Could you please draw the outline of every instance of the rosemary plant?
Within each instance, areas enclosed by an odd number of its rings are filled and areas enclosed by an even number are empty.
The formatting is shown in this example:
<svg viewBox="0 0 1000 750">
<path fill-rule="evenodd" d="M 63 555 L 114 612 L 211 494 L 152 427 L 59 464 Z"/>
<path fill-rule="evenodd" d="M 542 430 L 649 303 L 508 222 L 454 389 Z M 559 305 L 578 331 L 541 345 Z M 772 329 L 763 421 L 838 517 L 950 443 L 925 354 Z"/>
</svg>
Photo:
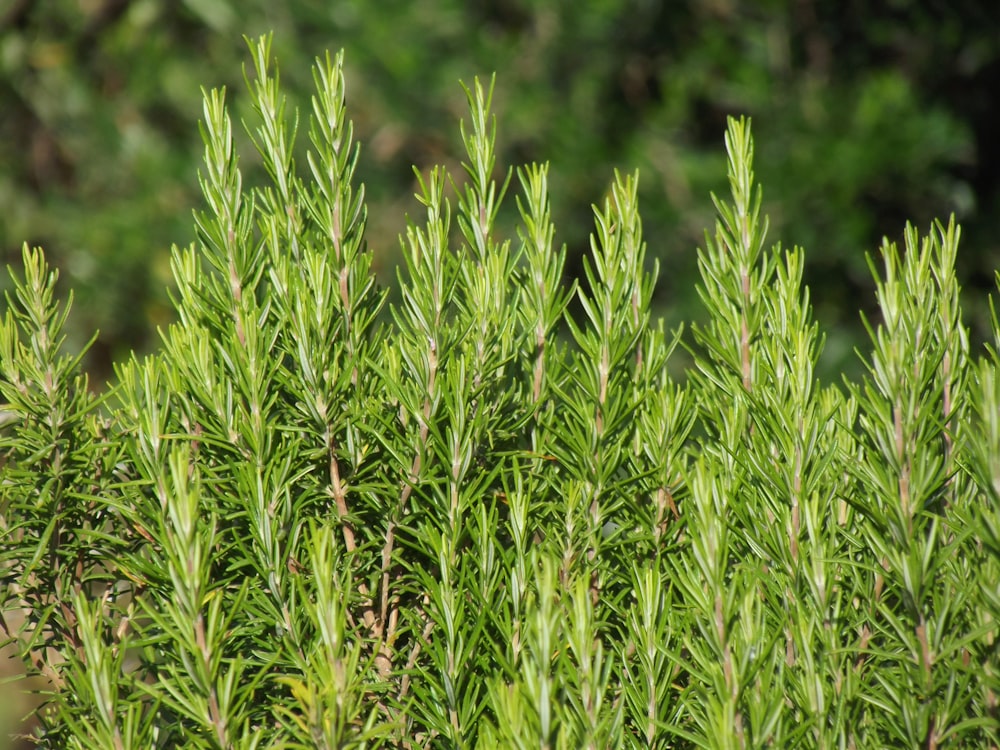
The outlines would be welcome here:
<svg viewBox="0 0 1000 750">
<path fill-rule="evenodd" d="M 903 251 L 886 242 L 873 264 L 879 308 L 862 382 L 819 383 L 815 372 L 823 340 L 802 284 L 803 250 L 768 246 L 748 121 L 731 119 L 726 137 L 732 197 L 715 200 L 719 223 L 698 255 L 709 321 L 685 341 L 695 365 L 680 381 L 666 367 L 681 334 L 650 320 L 656 265 L 647 262 L 635 175 L 614 175 L 596 214 L 591 250 L 580 285 L 566 285 L 549 208 L 547 166 L 497 169 L 491 83 L 468 87 L 469 120 L 461 124 L 464 175 L 438 167 L 416 175 L 418 208 L 404 236 L 397 305 L 376 284 L 340 56 L 317 59 L 305 157 L 295 158 L 299 116 L 287 113 L 266 37 L 252 44 L 248 88 L 257 120 L 247 128 L 269 177 L 264 185 L 244 185 L 224 90 L 205 92 L 203 207 L 195 216 L 197 242 L 172 251 L 177 322 L 162 331 L 159 352 L 122 362 L 101 397 L 94 394 L 61 333 L 69 311 L 40 249 L 25 249 L 0 330 L 0 553 L 4 630 L 31 672 L 47 680 L 37 742 L 51 748 L 304 748 L 995 747 L 998 743 L 1000 562 L 1000 337 L 982 356 L 969 350 L 954 269 L 960 230 L 952 223 L 906 232 Z M 508 192 L 517 192 L 518 234 L 504 238 L 497 218 Z M 566 312 L 575 295 L 583 315 Z"/>
</svg>

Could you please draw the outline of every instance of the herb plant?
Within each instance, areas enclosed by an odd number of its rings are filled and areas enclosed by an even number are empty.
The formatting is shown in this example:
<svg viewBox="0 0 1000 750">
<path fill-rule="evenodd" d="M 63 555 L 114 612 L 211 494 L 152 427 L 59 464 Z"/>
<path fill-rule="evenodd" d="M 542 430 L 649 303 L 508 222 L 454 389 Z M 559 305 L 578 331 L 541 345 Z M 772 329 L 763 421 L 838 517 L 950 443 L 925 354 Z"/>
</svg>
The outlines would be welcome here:
<svg viewBox="0 0 1000 750">
<path fill-rule="evenodd" d="M 969 351 L 954 270 L 960 230 L 952 223 L 906 232 L 904 249 L 886 243 L 872 264 L 879 304 L 862 381 L 824 385 L 814 374 L 823 341 L 802 284 L 803 252 L 767 246 L 749 122 L 731 119 L 726 137 L 731 198 L 715 200 L 719 223 L 699 253 L 701 297 L 710 317 L 684 341 L 694 365 L 679 381 L 666 366 L 682 335 L 649 318 L 657 267 L 647 261 L 634 175 L 616 175 L 596 213 L 592 247 L 581 283 L 566 286 L 549 210 L 547 165 L 497 169 L 491 83 L 468 87 L 469 121 L 461 126 L 464 176 L 439 168 L 417 175 L 419 210 L 403 238 L 398 303 L 376 285 L 340 56 L 318 59 L 305 157 L 295 157 L 299 116 L 287 114 L 266 37 L 253 44 L 249 88 L 257 118 L 247 129 L 271 180 L 264 186 L 244 186 L 223 90 L 204 94 L 205 209 L 196 213 L 197 243 L 172 251 L 178 322 L 165 329 L 156 355 L 123 362 L 99 397 L 61 343 L 67 314 L 41 250 L 26 250 L 0 331 L 0 549 L 5 631 L 32 672 L 48 680 L 38 742 L 52 748 L 643 747 L 984 747 L 998 744 L 1000 575 L 1000 335 L 982 356 Z M 500 237 L 498 217 L 508 192 L 517 192 L 518 236 Z"/>
</svg>

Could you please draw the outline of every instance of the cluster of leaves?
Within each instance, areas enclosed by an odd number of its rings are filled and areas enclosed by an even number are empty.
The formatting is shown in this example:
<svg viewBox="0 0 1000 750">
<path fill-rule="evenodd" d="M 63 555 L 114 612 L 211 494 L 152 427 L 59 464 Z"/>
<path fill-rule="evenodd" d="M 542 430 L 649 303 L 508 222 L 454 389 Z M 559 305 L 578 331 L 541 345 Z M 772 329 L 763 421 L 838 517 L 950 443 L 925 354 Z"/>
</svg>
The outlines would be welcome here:
<svg viewBox="0 0 1000 750">
<path fill-rule="evenodd" d="M 253 46 L 253 141 L 270 178 L 263 187 L 244 187 L 223 91 L 205 94 L 205 210 L 197 214 L 198 244 L 172 252 L 178 322 L 163 331 L 160 351 L 122 363 L 104 396 L 92 396 L 75 357 L 62 351 L 67 309 L 54 300 L 55 276 L 38 250 L 28 251 L 0 330 L 0 515 L 4 626 L 30 666 L 52 684 L 40 742 L 56 748 L 609 747 L 714 747 L 985 746 L 1000 741 L 996 640 L 1000 611 L 1000 336 L 984 358 L 970 355 L 953 271 L 959 232 L 953 223 L 884 247 L 866 376 L 844 388 L 819 383 L 815 370 L 822 342 L 802 283 L 803 253 L 766 247 L 748 123 L 730 120 L 727 136 L 731 201 L 717 200 L 718 228 L 698 257 L 708 323 L 693 329 L 693 368 L 684 382 L 673 381 L 666 364 L 679 338 L 649 320 L 656 270 L 647 264 L 634 177 L 618 175 L 600 207 L 581 286 L 562 285 L 565 252 L 555 249 L 545 165 L 517 170 L 517 238 L 500 238 L 496 217 L 514 174 L 497 179 L 491 85 L 469 87 L 463 179 L 439 167 L 418 175 L 421 214 L 403 237 L 398 305 L 375 283 L 363 189 L 354 185 L 358 154 L 345 113 L 341 57 L 317 60 L 305 160 L 293 159 L 297 118 L 289 118 L 265 38 Z M 583 312 L 578 320 L 566 313 L 574 296 Z"/>
</svg>

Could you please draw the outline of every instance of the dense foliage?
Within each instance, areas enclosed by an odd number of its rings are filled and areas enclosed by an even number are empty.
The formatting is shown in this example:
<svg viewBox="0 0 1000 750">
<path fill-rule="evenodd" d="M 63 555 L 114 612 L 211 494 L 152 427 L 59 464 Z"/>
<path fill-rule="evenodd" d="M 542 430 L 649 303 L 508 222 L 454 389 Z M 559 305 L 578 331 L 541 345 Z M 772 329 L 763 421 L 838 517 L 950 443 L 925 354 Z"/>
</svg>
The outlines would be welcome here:
<svg viewBox="0 0 1000 750">
<path fill-rule="evenodd" d="M 551 162 L 552 214 L 567 247 L 566 278 L 581 278 L 593 199 L 608 190 L 614 165 L 638 169 L 650 254 L 662 263 L 655 310 L 673 320 L 699 317 L 694 248 L 713 219 L 705 194 L 725 190 L 725 162 L 717 139 L 732 111 L 755 116 L 759 175 L 768 188 L 768 209 L 776 230 L 811 248 L 806 274 L 828 341 L 821 366 L 828 373 L 853 364 L 852 347 L 863 339 L 854 301 L 872 299 L 864 254 L 886 235 L 899 241 L 905 219 L 923 226 L 954 211 L 965 228 L 960 277 L 988 288 L 1000 252 L 1000 159 L 995 132 L 1000 112 L 1000 3 L 902 0 L 881 4 L 818 0 L 772 0 L 754 5 L 713 0 L 569 0 L 407 1 L 247 0 L 10 0 L 0 12 L 0 246 L 4 264 L 19 264 L 21 244 L 41 245 L 77 293 L 77 309 L 66 330 L 76 347 L 101 330 L 84 363 L 99 384 L 111 376 L 111 361 L 157 344 L 152 330 L 171 321 L 169 247 L 192 240 L 187 209 L 196 201 L 200 143 L 190 124 L 200 113 L 199 84 L 241 86 L 242 35 L 275 30 L 275 51 L 284 61 L 284 89 L 293 103 L 308 106 L 311 60 L 323 49 L 345 47 L 356 131 L 367 146 L 361 157 L 369 204 L 380 220 L 367 229 L 379 280 L 392 289 L 406 197 L 416 190 L 410 168 L 445 163 L 459 147 L 453 126 L 466 106 L 456 82 L 499 72 L 504 82 L 493 104 L 505 124 L 497 148 L 502 163 Z M 988 310 L 969 305 L 977 338 L 988 328 Z M 243 172 L 255 182 L 261 165 L 245 147 Z M 236 122 L 250 115 L 243 96 L 230 99 Z M 512 233 L 517 212 L 504 212 L 497 220 Z"/>
<path fill-rule="evenodd" d="M 998 743 L 996 636 L 1000 617 L 1000 323 L 984 357 L 970 352 L 954 270 L 960 231 L 953 222 L 884 246 L 873 266 L 879 298 L 862 379 L 838 387 L 815 374 L 822 341 L 803 283 L 803 252 L 768 246 L 748 121 L 730 120 L 726 137 L 731 198 L 716 200 L 718 223 L 698 257 L 705 320 L 684 343 L 694 364 L 679 382 L 666 366 L 680 339 L 649 314 L 658 267 L 646 259 L 636 177 L 617 174 L 600 205 L 581 284 L 563 285 L 565 252 L 554 247 L 547 165 L 498 170 L 491 84 L 468 87 L 462 171 L 417 169 L 419 216 L 406 225 L 396 302 L 376 283 L 340 57 L 317 60 L 314 98 L 300 120 L 286 110 L 266 38 L 252 46 L 250 137 L 269 178 L 245 184 L 224 91 L 205 92 L 203 208 L 196 216 L 198 243 L 172 251 L 177 322 L 163 329 L 158 351 L 120 363 L 107 391 L 96 397 L 63 339 L 68 307 L 55 298 L 56 277 L 39 250 L 26 250 L 0 331 L 0 553 L 5 625 L 29 667 L 49 680 L 49 710 L 41 714 L 41 744 L 52 748 L 615 747 L 984 747 Z M 518 208 L 516 234 L 504 235 L 497 219 L 505 198 Z M 295 159 L 296 124 L 308 138 L 306 157 Z M 572 298 L 584 314 L 566 314 Z"/>
</svg>

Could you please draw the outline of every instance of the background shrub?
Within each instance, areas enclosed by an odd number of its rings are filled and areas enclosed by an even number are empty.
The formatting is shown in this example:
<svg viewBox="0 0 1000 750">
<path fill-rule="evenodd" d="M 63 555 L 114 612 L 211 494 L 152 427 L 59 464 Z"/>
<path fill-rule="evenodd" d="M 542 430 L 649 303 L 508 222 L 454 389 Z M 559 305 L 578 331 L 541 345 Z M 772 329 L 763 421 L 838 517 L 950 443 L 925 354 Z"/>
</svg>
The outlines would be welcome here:
<svg viewBox="0 0 1000 750">
<path fill-rule="evenodd" d="M 581 278 L 593 201 L 609 191 L 614 166 L 641 169 L 640 193 L 651 256 L 663 268 L 654 305 L 668 320 L 700 319 L 695 248 L 713 219 L 705 194 L 726 190 L 718 136 L 733 111 L 757 117 L 758 171 L 768 188 L 768 211 L 776 231 L 811 249 L 805 275 L 828 340 L 820 364 L 829 375 L 854 366 L 853 347 L 865 341 L 855 308 L 875 309 L 863 251 L 876 249 L 883 235 L 900 242 L 905 220 L 927 227 L 934 218 L 955 213 L 965 230 L 959 275 L 983 291 L 998 260 L 997 90 L 1000 83 L 1000 5 L 978 2 L 939 6 L 907 0 L 887 6 L 782 0 L 755 7 L 715 0 L 554 2 L 442 0 L 434 3 L 292 0 L 277 7 L 261 0 L 52 0 L 43 4 L 14 0 L 0 14 L 0 248 L 7 264 L 20 262 L 21 244 L 42 245 L 77 293 L 77 311 L 66 330 L 77 347 L 101 332 L 84 363 L 99 386 L 112 374 L 111 362 L 159 343 L 150 332 L 171 320 L 169 246 L 192 241 L 187 209 L 197 201 L 196 171 L 201 145 L 190 124 L 200 113 L 199 85 L 210 83 L 241 91 L 242 35 L 276 30 L 275 50 L 285 62 L 284 90 L 294 104 L 307 106 L 312 82 L 307 72 L 313 57 L 323 48 L 346 48 L 356 127 L 366 147 L 361 156 L 369 203 L 380 218 L 368 231 L 379 280 L 392 289 L 408 197 L 416 188 L 410 167 L 448 163 L 460 147 L 453 125 L 466 106 L 456 82 L 499 72 L 504 82 L 493 103 L 505 124 L 496 148 L 503 164 L 549 161 L 553 219 L 567 248 L 566 281 Z M 965 307 L 976 339 L 989 338 L 989 310 L 971 300 Z M 256 182 L 261 164 L 242 140 L 245 173 Z M 249 115 L 249 105 L 239 94 L 230 100 L 237 121 Z M 497 219 L 511 233 L 518 216 L 511 210 Z"/>
</svg>

